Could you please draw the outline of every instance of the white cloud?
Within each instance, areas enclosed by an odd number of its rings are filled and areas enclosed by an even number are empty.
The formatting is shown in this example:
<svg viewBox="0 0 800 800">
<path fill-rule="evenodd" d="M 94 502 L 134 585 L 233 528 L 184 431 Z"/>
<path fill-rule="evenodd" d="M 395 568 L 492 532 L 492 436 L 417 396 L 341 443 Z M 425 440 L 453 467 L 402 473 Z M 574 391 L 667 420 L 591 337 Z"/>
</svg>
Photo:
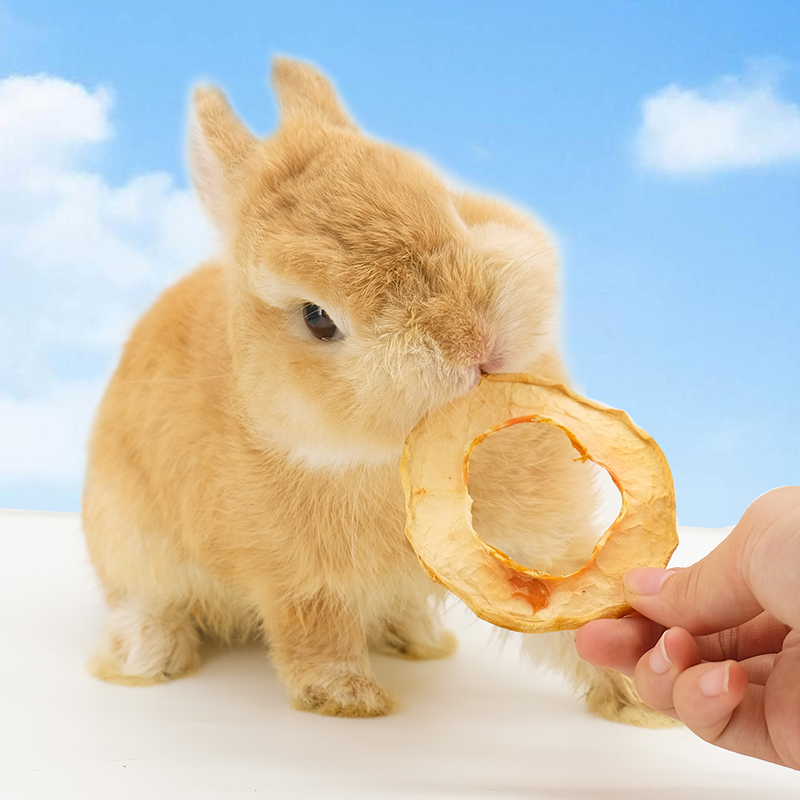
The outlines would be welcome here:
<svg viewBox="0 0 800 800">
<path fill-rule="evenodd" d="M 642 119 L 636 141 L 638 159 L 643 166 L 655 171 L 675 175 L 698 174 L 768 165 L 788 161 L 800 161 L 800 105 L 781 97 L 778 92 L 778 76 L 774 70 L 755 68 L 743 77 L 726 76 L 703 89 L 689 89 L 673 84 L 646 98 L 642 104 Z"/>
<path fill-rule="evenodd" d="M 114 133 L 110 115 L 114 98 L 107 88 L 92 89 L 51 76 L 14 76 L 0 81 L 0 359 L 0 479 L 79 479 L 89 422 L 99 396 L 99 388 L 132 323 L 165 285 L 214 252 L 213 236 L 193 192 L 176 186 L 172 177 L 164 173 L 137 174 L 119 186 L 112 183 L 97 169 L 85 165 L 100 162 L 104 145 Z M 76 381 L 70 365 L 78 365 L 81 382 Z"/>
<path fill-rule="evenodd" d="M 64 165 L 82 149 L 108 139 L 112 131 L 108 114 L 112 101 L 110 92 L 105 87 L 90 92 L 80 85 L 56 78 L 41 76 L 12 76 L 0 82 L 0 166 L 4 172 L 39 166 L 51 168 L 55 164 Z"/>
</svg>

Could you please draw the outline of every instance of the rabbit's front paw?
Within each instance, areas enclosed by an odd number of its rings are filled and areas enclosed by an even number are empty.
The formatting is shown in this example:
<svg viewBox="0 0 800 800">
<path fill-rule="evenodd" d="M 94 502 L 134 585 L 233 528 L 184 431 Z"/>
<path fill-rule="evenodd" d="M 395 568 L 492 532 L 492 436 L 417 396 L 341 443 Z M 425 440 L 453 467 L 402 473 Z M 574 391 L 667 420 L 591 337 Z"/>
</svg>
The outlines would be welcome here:
<svg viewBox="0 0 800 800">
<path fill-rule="evenodd" d="M 189 615 L 177 617 L 144 611 L 133 602 L 112 608 L 106 624 L 99 647 L 89 664 L 89 670 L 97 677 L 110 682 L 127 685 L 141 686 L 158 684 L 194 673 L 199 665 L 199 635 Z"/>
<path fill-rule="evenodd" d="M 315 712 L 323 715 L 343 717 L 371 717 L 387 715 L 397 708 L 397 701 L 388 691 L 384 689 L 369 675 L 341 664 L 336 664 L 320 670 L 316 677 L 306 675 L 297 688 L 292 691 L 292 705 L 299 710 Z"/>
</svg>

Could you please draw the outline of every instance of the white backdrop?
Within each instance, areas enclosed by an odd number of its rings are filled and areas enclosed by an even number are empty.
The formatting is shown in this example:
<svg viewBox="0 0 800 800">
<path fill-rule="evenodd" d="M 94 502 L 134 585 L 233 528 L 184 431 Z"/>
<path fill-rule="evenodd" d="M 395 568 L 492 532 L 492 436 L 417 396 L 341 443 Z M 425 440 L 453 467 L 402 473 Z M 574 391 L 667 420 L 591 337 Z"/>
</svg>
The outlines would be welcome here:
<svg viewBox="0 0 800 800">
<path fill-rule="evenodd" d="M 509 797 L 615 800 L 672 800 L 677 797 L 729 800 L 800 797 L 800 773 L 719 750 L 699 740 L 684 729 L 651 731 L 594 719 L 555 675 L 534 673 L 518 658 L 515 638 L 501 647 L 493 630 L 454 602 L 448 618 L 460 641 L 456 656 L 440 662 L 409 662 L 380 657 L 374 659 L 378 678 L 401 697 L 404 705 L 394 716 L 369 720 L 332 719 L 292 710 L 265 653 L 259 648 L 209 652 L 197 676 L 148 689 L 107 685 L 89 676 L 84 667 L 104 618 L 102 599 L 83 544 L 79 515 L 0 511 L 0 610 L 4 656 L 0 661 L 2 724 L 0 728 L 0 796 L 15 800 L 161 799 L 248 798 L 486 798 Z M 690 563 L 712 547 L 726 531 L 683 528 L 676 563 Z"/>
</svg>

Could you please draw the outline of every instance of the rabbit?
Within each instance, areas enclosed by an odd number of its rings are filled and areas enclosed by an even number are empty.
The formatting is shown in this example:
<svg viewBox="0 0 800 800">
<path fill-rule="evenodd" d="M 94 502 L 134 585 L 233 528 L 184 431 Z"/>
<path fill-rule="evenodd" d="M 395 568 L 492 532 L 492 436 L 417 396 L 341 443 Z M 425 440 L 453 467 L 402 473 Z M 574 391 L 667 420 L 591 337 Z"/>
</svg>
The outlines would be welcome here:
<svg viewBox="0 0 800 800">
<path fill-rule="evenodd" d="M 293 707 L 326 715 L 367 718 L 391 713 L 399 702 L 370 671 L 369 651 L 415 660 L 447 657 L 457 644 L 438 616 L 444 590 L 428 579 L 404 534 L 405 506 L 398 465 L 406 435 L 424 415 L 476 387 L 483 373 L 525 371 L 567 382 L 560 352 L 558 267 L 554 241 L 539 222 L 499 201 L 450 188 L 424 159 L 362 135 L 325 75 L 306 63 L 279 57 L 271 71 L 281 117 L 275 134 L 260 140 L 237 118 L 220 90 L 200 87 L 194 93 L 188 144 L 190 171 L 201 203 L 220 234 L 221 253 L 165 291 L 135 326 L 99 407 L 90 438 L 82 508 L 87 547 L 110 609 L 90 670 L 99 678 L 128 685 L 154 685 L 198 670 L 202 641 L 264 640 Z M 470 482 L 476 525 L 524 563 L 570 572 L 586 561 L 598 536 L 592 478 L 576 464 L 566 436 L 546 425 L 520 425 L 517 436 L 492 436 L 474 452 Z M 569 638 L 558 636 L 544 653 L 586 692 L 590 707 L 601 716 L 641 724 L 660 724 L 633 693 L 629 679 L 581 663 Z"/>
</svg>

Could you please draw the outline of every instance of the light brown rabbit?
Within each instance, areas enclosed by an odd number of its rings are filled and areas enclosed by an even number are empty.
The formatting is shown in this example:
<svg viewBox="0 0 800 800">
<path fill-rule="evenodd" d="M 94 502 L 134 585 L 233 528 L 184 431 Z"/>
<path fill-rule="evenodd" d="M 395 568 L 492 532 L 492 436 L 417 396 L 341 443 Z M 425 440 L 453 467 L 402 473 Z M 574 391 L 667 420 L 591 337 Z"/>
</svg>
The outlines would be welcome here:
<svg viewBox="0 0 800 800">
<path fill-rule="evenodd" d="M 282 115 L 279 130 L 264 140 L 251 135 L 214 88 L 196 91 L 189 149 L 193 177 L 202 203 L 222 235 L 223 253 L 164 293 L 136 326 L 103 400 L 93 429 L 83 507 L 87 542 L 111 611 L 92 669 L 103 680 L 149 685 L 185 675 L 198 668 L 201 638 L 230 641 L 258 635 L 267 642 L 275 665 L 295 707 L 343 717 L 389 713 L 396 701 L 374 680 L 367 649 L 414 659 L 446 657 L 456 646 L 435 615 L 436 586 L 426 577 L 404 535 L 404 501 L 397 467 L 405 436 L 424 414 L 473 388 L 483 371 L 528 371 L 564 381 L 559 353 L 557 265 L 553 244 L 537 222 L 497 201 L 453 191 L 418 157 L 361 135 L 325 78 L 309 65 L 280 58 L 272 73 Z M 520 435 L 490 437 L 474 455 L 471 476 L 476 525 L 524 563 L 563 572 L 584 563 L 599 533 L 592 522 L 595 501 L 590 476 L 574 462 L 566 437 L 549 426 L 528 425 Z M 657 725 L 622 677 L 580 663 L 569 638 L 536 637 L 588 695 L 591 708 L 609 718 Z"/>
</svg>

